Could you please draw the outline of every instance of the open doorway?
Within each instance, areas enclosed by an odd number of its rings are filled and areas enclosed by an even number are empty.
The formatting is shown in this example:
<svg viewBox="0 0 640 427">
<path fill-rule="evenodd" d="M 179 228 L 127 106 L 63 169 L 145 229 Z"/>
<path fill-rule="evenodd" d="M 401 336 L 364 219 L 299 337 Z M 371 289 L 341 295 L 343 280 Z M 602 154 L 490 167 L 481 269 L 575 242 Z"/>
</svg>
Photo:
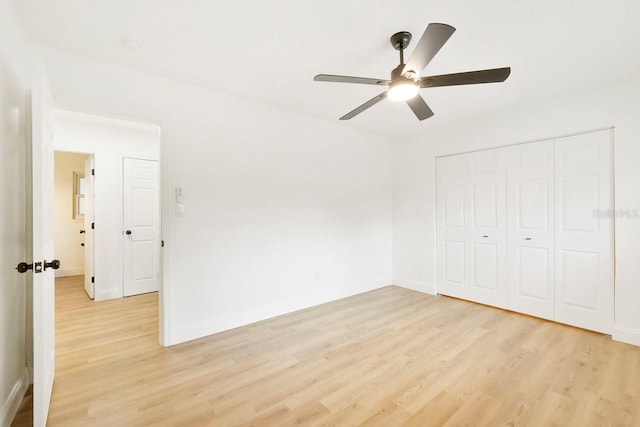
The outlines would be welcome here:
<svg viewBox="0 0 640 427">
<path fill-rule="evenodd" d="M 64 110 L 54 110 L 55 181 L 61 183 L 60 194 L 56 194 L 56 217 L 55 237 L 56 255 L 62 264 L 58 279 L 84 275 L 84 287 L 87 297 L 99 302 L 153 292 L 158 300 L 161 283 L 161 229 L 160 196 L 161 179 L 160 168 L 160 127 L 155 124 L 144 123 Z"/>
<path fill-rule="evenodd" d="M 128 298 L 123 298 L 123 241 L 126 235 L 123 226 L 123 164 L 126 157 L 152 161 L 158 164 L 156 205 L 160 207 L 160 129 L 158 125 L 140 123 L 54 109 L 46 75 L 42 66 L 35 66 L 31 102 L 31 160 L 27 216 L 30 220 L 31 244 L 27 256 L 33 263 L 24 262 L 24 271 L 33 270 L 31 291 L 27 296 L 33 322 L 26 327 L 33 330 L 26 342 L 33 382 L 32 394 L 24 399 L 35 425 L 45 425 L 50 408 L 59 408 L 59 417 L 65 418 L 65 403 L 69 398 L 90 397 L 90 393 L 70 386 L 86 384 L 98 392 L 108 385 L 95 386 L 94 381 L 85 377 L 89 373 L 103 379 L 101 373 L 110 371 L 109 367 L 99 366 L 101 362 L 111 363 L 129 359 L 128 349 L 132 348 L 134 339 L 146 350 L 158 350 L 163 341 L 160 292 L 152 292 Z M 95 222 L 102 237 L 97 235 L 94 254 L 95 266 L 92 277 L 96 277 L 95 299 L 91 300 L 81 285 L 71 285 L 83 304 L 58 312 L 56 280 L 83 277 L 80 263 L 55 259 L 55 204 L 54 171 L 55 151 L 74 153 L 94 153 L 96 171 L 102 171 L 103 187 L 95 186 L 97 197 Z M 82 180 L 72 174 L 72 216 L 82 213 Z M 67 266 L 66 276 L 56 279 L 55 270 Z M 159 279 L 161 270 L 159 255 L 155 268 Z M 60 391 L 69 391 L 73 396 L 60 395 Z M 53 377 L 60 386 L 54 389 Z M 64 236 L 61 241 L 75 242 Z M 113 307 L 121 307 L 120 312 L 114 312 Z M 160 212 L 155 217 L 160 225 Z M 158 238 L 157 251 L 161 247 Z"/>
<path fill-rule="evenodd" d="M 95 243 L 93 277 L 94 298 L 97 302 L 135 294 L 125 289 L 125 282 L 132 279 L 127 276 L 132 272 L 136 275 L 135 281 L 148 276 L 154 278 L 155 286 L 140 288 L 147 292 L 159 289 L 161 268 L 160 261 L 160 129 L 158 125 L 111 118 L 63 110 L 55 110 L 54 131 L 54 148 L 58 151 L 93 154 L 94 163 L 92 179 L 94 192 L 93 220 L 88 229 L 92 231 Z M 126 265 L 133 257 L 138 262 L 133 269 Z M 143 235 L 149 232 L 153 240 Z M 62 259 L 63 266 L 68 264 Z"/>
<path fill-rule="evenodd" d="M 87 230 L 85 218 L 91 215 L 86 210 L 91 201 L 90 191 L 86 174 L 86 165 L 91 158 L 91 154 L 55 151 L 54 156 L 54 237 L 56 257 L 65 261 L 56 272 L 56 280 L 63 278 L 79 283 L 81 288 L 86 287 L 84 282 L 90 282 L 92 271 L 86 271 L 86 264 L 91 255 L 85 253 L 93 250 L 86 245 L 92 243 L 86 241 Z M 88 298 L 93 298 L 92 292 L 88 291 Z"/>
<path fill-rule="evenodd" d="M 109 377 L 102 374 L 123 363 L 131 362 L 130 350 L 137 347 L 156 352 L 163 341 L 161 314 L 161 207 L 160 126 L 55 109 L 53 140 L 53 208 L 44 213 L 51 221 L 56 256 L 61 264 L 55 278 L 55 372 L 57 387 L 52 391 L 50 416 L 65 418 L 64 402 L 72 396 L 82 396 L 98 406 L 102 404 L 98 397 L 102 389 L 109 386 Z M 19 411 L 20 419 L 30 420 L 40 406 L 33 400 L 37 394 L 30 388 Z M 112 410 L 110 403 L 105 410 Z"/>
</svg>

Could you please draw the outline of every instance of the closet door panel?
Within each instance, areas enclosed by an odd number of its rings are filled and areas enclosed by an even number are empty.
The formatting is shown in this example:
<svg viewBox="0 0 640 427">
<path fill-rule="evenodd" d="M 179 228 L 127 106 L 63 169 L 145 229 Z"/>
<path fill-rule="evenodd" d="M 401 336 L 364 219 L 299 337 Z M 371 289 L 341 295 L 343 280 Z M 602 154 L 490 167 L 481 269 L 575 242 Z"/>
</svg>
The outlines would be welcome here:
<svg viewBox="0 0 640 427">
<path fill-rule="evenodd" d="M 465 272 L 466 268 L 466 259 L 465 255 L 466 251 L 466 246 L 464 241 L 443 240 L 444 252 L 444 281 L 450 284 L 458 285 L 464 287 L 466 282 Z"/>
<path fill-rule="evenodd" d="M 508 307 L 513 310 L 548 319 L 554 319 L 554 141 L 543 141 L 509 147 L 507 157 L 507 208 L 508 240 L 507 248 L 508 292 Z"/>
<path fill-rule="evenodd" d="M 514 266 L 516 274 L 514 282 L 517 286 L 515 290 L 518 298 L 525 299 L 525 304 L 529 305 L 533 302 L 538 302 L 545 305 L 549 310 L 550 314 L 543 317 L 552 318 L 553 308 L 549 301 L 553 294 L 553 277 L 552 272 L 553 266 L 551 263 L 550 248 L 518 246 L 515 253 L 516 265 Z M 532 312 L 535 310 L 527 310 Z"/>
<path fill-rule="evenodd" d="M 553 230 L 549 226 L 550 216 L 550 212 L 553 201 L 551 197 L 553 190 L 553 171 L 541 168 L 527 171 L 520 170 L 521 172 L 540 173 L 542 176 L 516 176 L 512 178 L 517 180 L 517 186 L 511 194 L 517 198 L 518 205 L 514 206 L 517 210 L 516 224 L 520 230 L 526 231 L 547 233 Z"/>
<path fill-rule="evenodd" d="M 491 243 L 474 243 L 472 247 L 474 272 L 473 270 L 474 287 L 481 288 L 492 291 L 498 291 L 498 275 L 499 263 L 498 258 L 499 254 L 498 245 Z"/>
<path fill-rule="evenodd" d="M 473 199 L 471 205 L 473 208 L 473 224 L 474 228 L 481 229 L 496 230 L 498 218 L 497 217 L 498 206 L 497 193 L 498 193 L 497 182 L 493 181 L 485 182 L 473 182 L 473 191 L 472 195 Z"/>
<path fill-rule="evenodd" d="M 466 238 L 469 218 L 467 195 L 468 167 L 468 158 L 462 155 L 441 158 L 437 159 L 437 214 L 436 240 L 437 249 L 437 271 L 436 276 L 438 292 L 444 294 L 462 298 L 468 298 L 468 243 Z"/>
<path fill-rule="evenodd" d="M 607 130 L 558 139 L 555 143 L 556 163 L 556 287 L 555 291 L 556 305 L 556 321 L 606 333 L 611 333 L 613 322 L 613 200 L 612 130 Z"/>
<path fill-rule="evenodd" d="M 470 226 L 467 231 L 468 252 L 469 290 L 469 298 L 482 303 L 502 307 L 506 307 L 506 202 L 505 149 L 494 149 L 469 154 L 469 207 L 471 219 Z"/>
</svg>

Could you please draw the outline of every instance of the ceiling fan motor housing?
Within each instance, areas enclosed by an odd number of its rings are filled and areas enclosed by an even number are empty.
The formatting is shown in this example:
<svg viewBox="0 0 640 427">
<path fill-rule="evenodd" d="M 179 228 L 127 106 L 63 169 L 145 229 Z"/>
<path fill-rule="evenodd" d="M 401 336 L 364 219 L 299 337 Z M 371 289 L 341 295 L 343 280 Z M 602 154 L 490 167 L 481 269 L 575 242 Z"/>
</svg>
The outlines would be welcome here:
<svg viewBox="0 0 640 427">
<path fill-rule="evenodd" d="M 405 67 L 405 64 L 401 64 L 394 68 L 391 72 L 391 78 L 392 84 L 391 82 L 390 87 L 399 82 L 408 82 L 415 83 L 414 76 L 409 73 L 407 75 L 403 75 L 402 73 Z"/>
</svg>

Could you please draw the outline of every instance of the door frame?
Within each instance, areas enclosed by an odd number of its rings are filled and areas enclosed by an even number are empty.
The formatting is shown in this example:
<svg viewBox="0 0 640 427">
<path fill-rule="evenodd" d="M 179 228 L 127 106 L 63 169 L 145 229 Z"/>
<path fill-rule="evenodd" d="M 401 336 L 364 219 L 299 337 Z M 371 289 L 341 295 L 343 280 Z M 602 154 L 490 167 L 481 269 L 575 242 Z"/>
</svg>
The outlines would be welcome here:
<svg viewBox="0 0 640 427">
<path fill-rule="evenodd" d="M 93 173 L 95 165 L 95 153 L 90 153 L 85 161 L 85 183 L 91 183 L 85 186 L 91 191 L 85 191 L 85 209 L 84 228 L 85 232 L 84 245 L 84 288 L 90 298 L 95 300 L 95 286 L 93 279 L 95 272 L 95 234 L 89 224 L 93 222 L 95 215 L 95 189 Z M 87 277 L 91 274 L 91 278 Z"/>
<path fill-rule="evenodd" d="M 162 245 L 160 252 L 160 282 L 158 294 L 158 343 L 162 346 L 170 346 L 169 329 L 169 301 L 167 281 L 168 271 L 166 259 L 167 254 L 164 236 L 168 235 L 168 222 L 166 212 L 170 212 L 164 205 L 165 182 L 167 178 L 167 171 L 165 165 L 165 160 L 167 156 L 164 140 L 163 121 L 122 114 L 116 114 L 100 110 L 62 106 L 54 106 L 54 131 L 56 126 L 55 112 L 62 111 L 97 117 L 109 120 L 120 120 L 143 125 L 152 125 L 158 127 L 158 153 L 159 171 L 160 237 Z M 56 151 L 74 152 L 94 155 L 94 162 L 100 155 L 91 149 L 75 150 L 62 147 L 57 147 L 53 144 Z M 98 244 L 98 239 L 94 234 L 94 249 Z M 94 257 L 94 272 L 98 263 Z M 99 170 L 95 174 L 99 179 Z M 93 197 L 99 197 L 96 192 Z M 128 156 L 123 154 L 123 158 Z"/>
</svg>

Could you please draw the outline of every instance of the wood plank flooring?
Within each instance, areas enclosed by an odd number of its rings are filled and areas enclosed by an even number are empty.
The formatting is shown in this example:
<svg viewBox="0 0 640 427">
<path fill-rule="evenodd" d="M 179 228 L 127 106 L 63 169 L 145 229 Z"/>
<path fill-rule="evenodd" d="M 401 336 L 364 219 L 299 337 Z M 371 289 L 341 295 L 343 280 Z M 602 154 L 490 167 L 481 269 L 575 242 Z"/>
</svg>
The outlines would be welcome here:
<svg viewBox="0 0 640 427">
<path fill-rule="evenodd" d="M 607 336 L 451 298 L 430 296 L 397 287 L 387 287 L 169 348 L 157 345 L 157 293 L 98 303 L 87 300 L 78 277 L 57 281 L 57 370 L 48 426 L 275 426 L 308 425 L 346 426 L 367 425 L 394 426 L 640 426 L 640 348 L 616 342 Z"/>
</svg>

